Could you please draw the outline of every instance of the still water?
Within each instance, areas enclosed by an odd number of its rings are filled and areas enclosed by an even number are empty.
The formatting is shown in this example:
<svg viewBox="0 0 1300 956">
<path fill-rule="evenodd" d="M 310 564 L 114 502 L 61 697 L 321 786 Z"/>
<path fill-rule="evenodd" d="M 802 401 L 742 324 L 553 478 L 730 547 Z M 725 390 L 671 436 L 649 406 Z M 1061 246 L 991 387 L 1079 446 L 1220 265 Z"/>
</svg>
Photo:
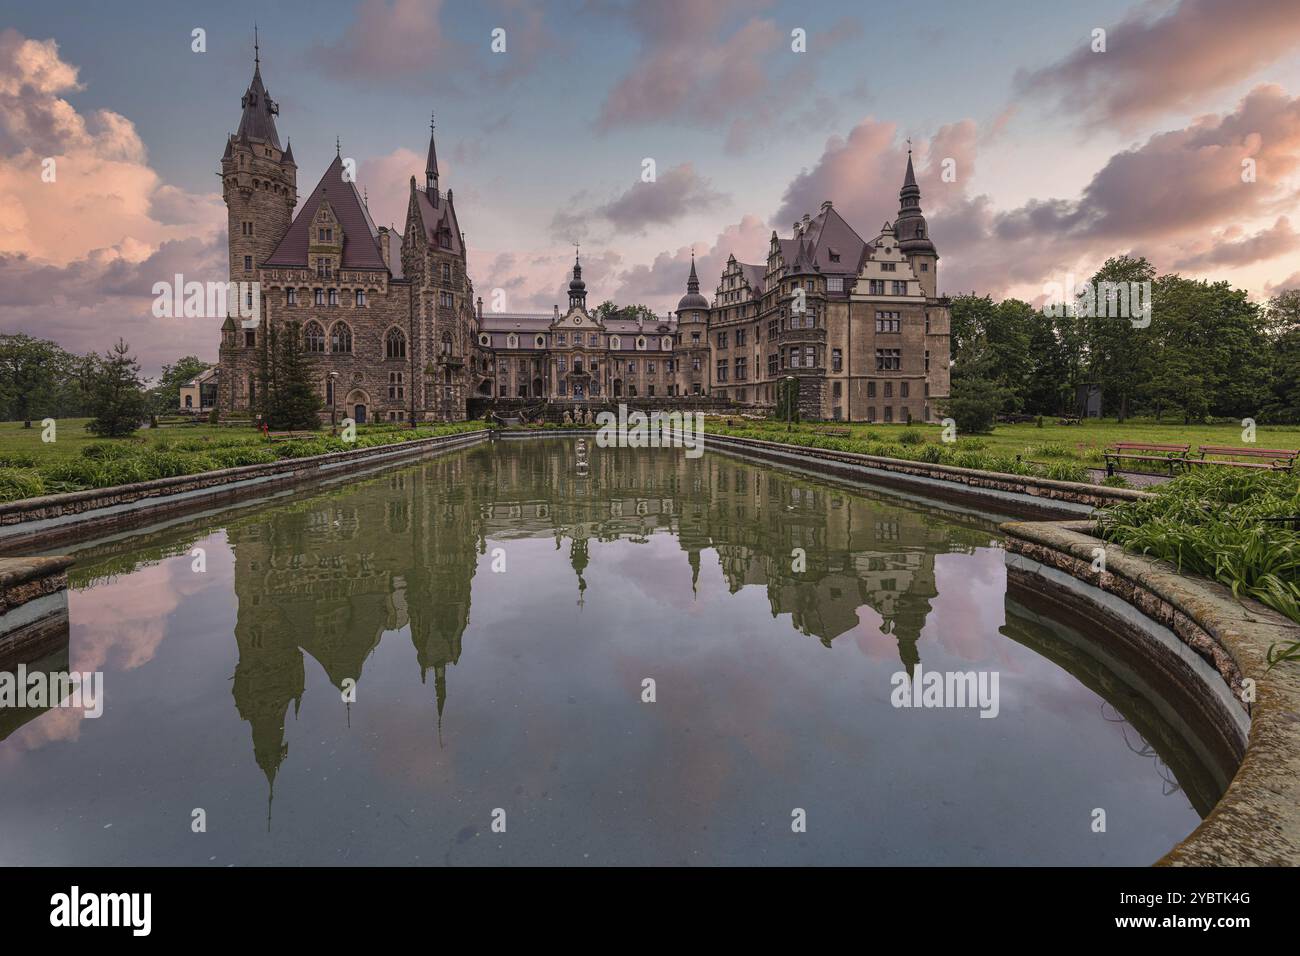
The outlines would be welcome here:
<svg viewBox="0 0 1300 956">
<path fill-rule="evenodd" d="M 678 451 L 592 449 L 589 474 L 577 474 L 571 439 L 489 443 L 324 490 L 310 490 L 83 549 L 72 572 L 69 643 L 50 652 L 45 665 L 104 672 L 104 715 L 52 708 L 0 726 L 0 865 L 79 864 L 1149 864 L 1192 830 L 1218 795 L 1176 726 L 1079 650 L 1089 639 L 1010 593 L 994 519 L 791 474 L 712 452 L 692 461 Z M 892 678 L 916 670 L 997 673 L 997 717 L 970 708 L 894 708 Z M 1094 832 L 1095 808 L 1106 810 L 1106 832 Z"/>
</svg>

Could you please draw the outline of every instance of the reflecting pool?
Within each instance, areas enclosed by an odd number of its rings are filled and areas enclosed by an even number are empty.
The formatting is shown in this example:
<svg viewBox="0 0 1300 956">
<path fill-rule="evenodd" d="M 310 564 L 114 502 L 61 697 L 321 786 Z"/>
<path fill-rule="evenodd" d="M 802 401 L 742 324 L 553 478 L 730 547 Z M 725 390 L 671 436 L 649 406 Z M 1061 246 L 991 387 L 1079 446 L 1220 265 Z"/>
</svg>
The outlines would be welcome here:
<svg viewBox="0 0 1300 956">
<path fill-rule="evenodd" d="M 996 521 L 983 515 L 768 468 L 712 451 L 693 461 L 677 450 L 590 449 L 590 469 L 578 474 L 572 439 L 499 440 L 328 488 L 303 491 L 84 548 L 72 570 L 67 645 L 44 649 L 26 665 L 104 672 L 103 716 L 93 720 L 67 707 L 38 710 L 0 724 L 0 864 L 667 864 L 1147 864 L 1197 826 L 1224 783 L 1199 764 L 1181 726 L 1090 658 L 1085 636 L 1009 588 Z M 996 675 L 996 717 L 970 706 L 894 707 L 895 690 L 917 673 Z M 1094 832 L 1095 810 L 1105 810 L 1106 832 Z"/>
</svg>

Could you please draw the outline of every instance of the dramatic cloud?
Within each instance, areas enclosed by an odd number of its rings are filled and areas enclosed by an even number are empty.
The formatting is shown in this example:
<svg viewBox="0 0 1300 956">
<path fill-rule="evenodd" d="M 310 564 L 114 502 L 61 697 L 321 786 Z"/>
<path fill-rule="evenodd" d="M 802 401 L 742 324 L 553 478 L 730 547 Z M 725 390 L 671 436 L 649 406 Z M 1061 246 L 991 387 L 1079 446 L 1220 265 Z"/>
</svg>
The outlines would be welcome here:
<svg viewBox="0 0 1300 956">
<path fill-rule="evenodd" d="M 80 91 L 76 68 L 61 60 L 56 43 L 25 38 L 11 29 L 0 32 L 0 290 L 0 329 L 51 338 L 73 351 L 103 351 L 120 334 L 128 338 L 149 372 L 187 352 L 216 354 L 216 329 L 199 331 L 192 320 L 157 320 L 151 315 L 152 285 L 179 272 L 199 281 L 224 280 L 228 273 L 225 249 L 225 212 L 218 195 L 195 195 L 165 184 L 148 164 L 147 152 L 129 119 L 104 109 L 84 118 L 62 95 Z M 47 160 L 52 160 L 53 182 L 42 179 Z"/>
<path fill-rule="evenodd" d="M 1300 247 L 1300 235 L 1293 230 L 1288 217 L 1279 217 L 1272 227 L 1247 235 L 1238 227 L 1232 227 L 1203 245 L 1200 251 L 1177 260 L 1173 264 L 1173 269 L 1183 271 L 1202 271 L 1215 266 L 1242 266 L 1288 254 Z"/>
<path fill-rule="evenodd" d="M 404 232 L 410 193 L 410 177 L 415 176 L 419 186 L 423 189 L 426 157 L 402 146 L 388 154 L 363 160 L 359 165 L 357 179 L 367 197 L 371 216 L 377 226 L 395 226 L 399 232 Z M 440 159 L 440 177 L 446 177 L 448 165 Z"/>
<path fill-rule="evenodd" d="M 1092 52 L 1091 35 L 1080 35 L 1075 52 L 1049 67 L 1018 73 L 1014 84 L 1021 95 L 1057 96 L 1062 107 L 1098 123 L 1117 121 L 1127 126 L 1138 119 L 1164 111 L 1195 106 L 1203 96 L 1242 80 L 1300 46 L 1300 20 L 1293 0 L 1184 0 L 1158 17 L 1146 4 L 1106 30 L 1106 52 Z"/>
<path fill-rule="evenodd" d="M 575 209 L 576 201 L 556 213 L 551 227 L 556 237 L 569 241 L 579 240 L 587 236 L 587 224 L 594 219 L 607 223 L 618 233 L 644 234 L 648 227 L 670 224 L 690 214 L 704 211 L 716 205 L 724 197 L 712 189 L 709 181 L 698 174 L 691 163 L 684 163 L 659 174 L 653 182 L 637 181 L 616 198 L 587 210 Z"/>
<path fill-rule="evenodd" d="M 1108 256 L 1129 253 L 1148 256 L 1160 269 L 1206 270 L 1216 267 L 1239 268 L 1287 253 L 1300 246 L 1288 219 L 1278 217 L 1295 204 L 1300 163 L 1300 102 L 1275 85 L 1260 85 L 1246 95 L 1231 113 L 1199 117 L 1187 127 L 1153 134 L 1145 142 L 1110 157 L 1075 198 L 1032 199 L 1014 208 L 1001 210 L 973 188 L 979 149 L 996 131 L 981 137 L 970 119 L 942 126 L 929 141 L 916 144 L 917 173 L 925 211 L 941 255 L 940 290 L 954 293 L 974 290 L 999 295 L 1015 289 L 1029 295 L 1048 278 L 1060 280 L 1067 271 L 1086 275 Z M 832 136 L 815 165 L 793 178 L 773 222 L 784 235 L 793 221 L 828 198 L 864 238 L 872 238 L 883 221 L 894 219 L 906 153 L 893 124 L 866 119 L 844 138 Z M 946 159 L 953 159 L 954 181 L 946 183 L 941 175 Z"/>
</svg>

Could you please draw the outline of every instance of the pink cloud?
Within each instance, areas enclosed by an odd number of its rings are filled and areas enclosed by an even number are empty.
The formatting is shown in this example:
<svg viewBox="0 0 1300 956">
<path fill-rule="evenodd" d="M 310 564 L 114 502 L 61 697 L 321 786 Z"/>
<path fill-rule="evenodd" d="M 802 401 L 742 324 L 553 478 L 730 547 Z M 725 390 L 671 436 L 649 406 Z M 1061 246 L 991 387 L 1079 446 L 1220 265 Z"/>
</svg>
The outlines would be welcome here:
<svg viewBox="0 0 1300 956">
<path fill-rule="evenodd" d="M 1080 34 L 1075 52 L 1048 67 L 1018 73 L 1015 83 L 1021 94 L 1051 96 L 1072 113 L 1083 113 L 1096 123 L 1119 121 L 1129 126 L 1135 120 L 1164 111 L 1193 106 L 1203 97 L 1241 80 L 1300 46 L 1300 22 L 1293 0 L 1184 0 L 1166 12 L 1153 16 L 1155 5 L 1145 4 L 1106 30 L 1106 52 L 1093 52 L 1091 35 Z"/>
</svg>

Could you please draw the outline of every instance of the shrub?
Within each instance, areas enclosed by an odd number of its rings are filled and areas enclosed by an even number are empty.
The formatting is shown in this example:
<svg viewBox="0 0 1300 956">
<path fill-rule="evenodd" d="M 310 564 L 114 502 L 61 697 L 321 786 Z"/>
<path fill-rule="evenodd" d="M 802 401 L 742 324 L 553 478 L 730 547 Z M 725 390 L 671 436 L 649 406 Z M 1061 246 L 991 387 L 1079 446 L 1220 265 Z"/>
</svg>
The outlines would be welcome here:
<svg viewBox="0 0 1300 956">
<path fill-rule="evenodd" d="M 37 465 L 37 460 L 35 456 L 24 452 L 10 452 L 12 453 L 0 454 L 0 468 L 8 468 L 23 469 L 32 468 Z"/>
<path fill-rule="evenodd" d="M 47 493 L 42 476 L 37 472 L 29 468 L 7 467 L 0 467 L 0 501 L 10 501 L 39 496 Z"/>
<path fill-rule="evenodd" d="M 898 443 L 904 446 L 911 446 L 923 444 L 925 441 L 924 435 L 919 429 L 911 428 L 907 428 L 900 433 L 897 439 Z"/>
</svg>

